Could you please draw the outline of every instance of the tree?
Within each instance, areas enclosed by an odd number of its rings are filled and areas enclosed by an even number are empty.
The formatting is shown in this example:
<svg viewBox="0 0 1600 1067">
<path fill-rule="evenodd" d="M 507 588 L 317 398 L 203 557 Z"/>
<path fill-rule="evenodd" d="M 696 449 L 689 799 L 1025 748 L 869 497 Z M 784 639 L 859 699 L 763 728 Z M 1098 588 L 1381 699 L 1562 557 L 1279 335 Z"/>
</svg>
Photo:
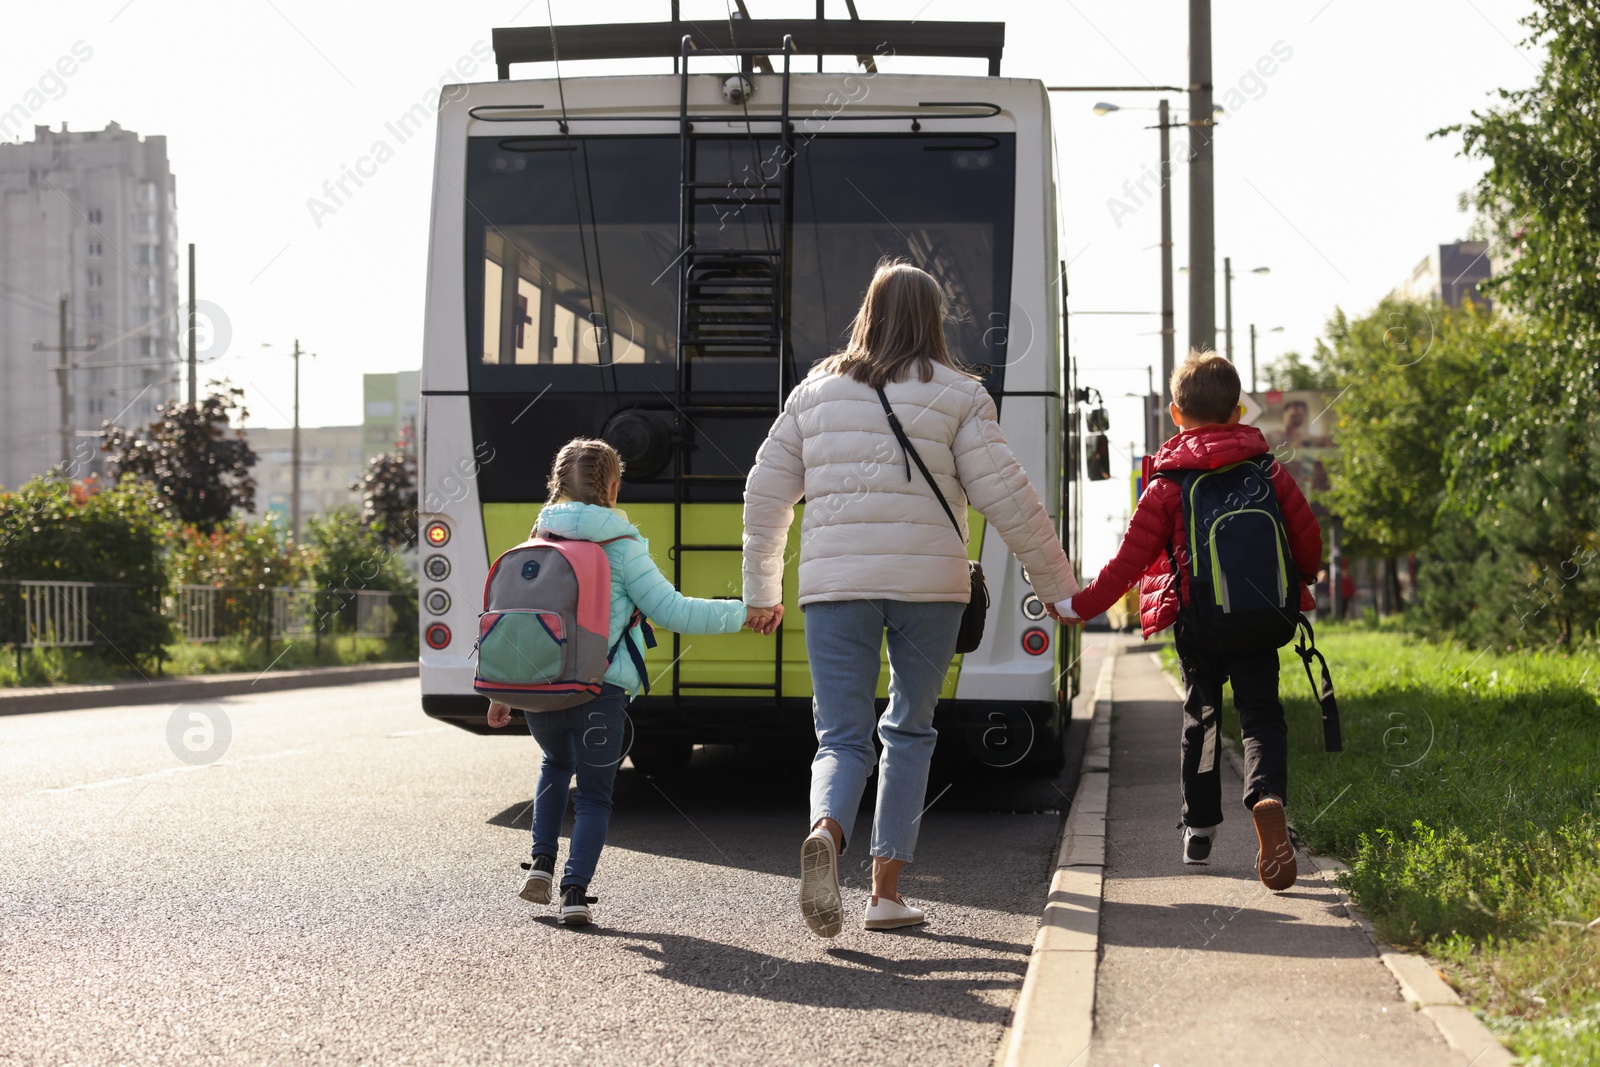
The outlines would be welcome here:
<svg viewBox="0 0 1600 1067">
<path fill-rule="evenodd" d="M 1322 362 L 1323 344 L 1318 342 L 1318 356 L 1308 362 L 1296 352 L 1288 352 L 1263 368 L 1268 389 L 1281 391 L 1322 390 L 1337 388 L 1333 372 Z"/>
<path fill-rule="evenodd" d="M 1348 549 L 1354 555 L 1388 559 L 1426 549 L 1436 530 L 1435 520 L 1447 493 L 1447 443 L 1455 412 L 1468 403 L 1481 381 L 1480 350 L 1488 343 L 1508 343 L 1502 336 L 1508 328 L 1471 309 L 1449 313 L 1441 306 L 1390 298 L 1366 315 L 1352 320 L 1339 310 L 1326 326 L 1327 342 L 1318 344 L 1323 366 L 1341 392 L 1334 406 L 1338 419 L 1338 450 L 1329 460 L 1330 489 L 1324 501 L 1343 519 Z"/>
<path fill-rule="evenodd" d="M 1481 288 L 1523 319 L 1540 341 L 1522 359 L 1501 364 L 1495 388 L 1473 409 L 1475 427 L 1459 441 L 1467 453 L 1461 489 L 1495 486 L 1510 465 L 1544 453 L 1547 434 L 1583 428 L 1571 444 L 1585 452 L 1597 436 L 1594 396 L 1600 387 L 1600 142 L 1593 87 L 1600 82 L 1600 21 L 1588 0 L 1546 0 L 1522 22 L 1531 32 L 1526 44 L 1545 47 L 1548 56 L 1532 88 L 1500 91 L 1501 107 L 1473 114 L 1474 122 L 1437 131 L 1436 136 L 1460 132 L 1465 154 L 1490 162 L 1473 195 L 1500 261 L 1499 273 Z M 1593 465 L 1573 454 L 1579 466 Z"/>
<path fill-rule="evenodd" d="M 408 427 L 393 452 L 380 453 L 372 458 L 362 478 L 350 487 L 362 492 L 362 522 L 381 536 L 390 547 L 408 547 L 415 544 L 417 533 L 417 473 L 415 456 Z"/>
<path fill-rule="evenodd" d="M 141 432 L 105 423 L 103 448 L 110 456 L 109 465 L 115 478 L 130 474 L 153 485 L 160 494 L 162 509 L 179 521 L 208 533 L 237 510 L 247 511 L 253 509 L 256 485 L 250 470 L 258 461 L 241 428 L 228 433 L 231 416 L 241 423 L 249 414 L 242 404 L 243 389 L 226 386 L 193 406 L 174 400 L 157 407 L 157 420 Z"/>
</svg>

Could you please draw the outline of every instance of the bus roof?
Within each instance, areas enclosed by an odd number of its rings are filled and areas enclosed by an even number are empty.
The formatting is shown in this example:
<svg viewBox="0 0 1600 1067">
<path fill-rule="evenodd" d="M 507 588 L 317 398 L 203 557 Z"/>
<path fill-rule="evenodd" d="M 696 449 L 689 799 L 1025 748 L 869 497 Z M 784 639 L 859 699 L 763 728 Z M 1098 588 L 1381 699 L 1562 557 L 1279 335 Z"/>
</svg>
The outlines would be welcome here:
<svg viewBox="0 0 1600 1067">
<path fill-rule="evenodd" d="M 791 38 L 794 55 L 870 57 L 888 55 L 987 58 L 989 76 L 999 76 L 1006 24 L 999 22 L 946 22 L 872 20 L 786 19 L 753 20 L 737 18 L 695 24 L 675 19 L 665 22 L 495 28 L 492 35 L 499 80 L 509 80 L 512 63 L 549 62 L 559 59 L 673 58 L 682 56 L 686 46 L 698 51 L 740 56 L 747 71 L 757 56 L 782 52 L 785 37 Z"/>
</svg>

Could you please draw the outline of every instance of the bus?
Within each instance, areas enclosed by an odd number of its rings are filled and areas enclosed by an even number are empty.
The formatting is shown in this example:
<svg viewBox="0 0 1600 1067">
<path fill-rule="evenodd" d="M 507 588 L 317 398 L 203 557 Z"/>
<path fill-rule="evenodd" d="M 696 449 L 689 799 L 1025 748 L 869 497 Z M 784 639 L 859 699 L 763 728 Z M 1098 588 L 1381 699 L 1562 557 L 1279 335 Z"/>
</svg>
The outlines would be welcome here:
<svg viewBox="0 0 1600 1067">
<path fill-rule="evenodd" d="M 528 536 L 538 517 L 552 455 L 573 436 L 602 436 L 627 462 L 619 504 L 648 540 L 653 557 L 686 595 L 739 597 L 743 481 L 787 394 L 817 360 L 838 349 L 877 261 L 901 256 L 936 276 L 959 317 L 950 325 L 951 350 L 983 377 L 1011 446 L 1053 512 L 1076 564 L 1077 405 L 1065 342 L 1065 269 L 1058 256 L 1055 169 L 1047 91 L 1040 81 L 999 77 L 1004 24 L 864 22 L 814 19 L 519 28 L 494 31 L 498 81 L 459 87 L 440 103 L 426 296 L 420 420 L 421 686 L 425 714 L 471 731 L 486 732 L 486 702 L 472 691 L 481 589 L 491 561 Z M 992 599 L 983 645 L 951 665 L 936 715 L 941 749 L 1014 774 L 1055 774 L 1077 681 L 1078 630 L 1056 628 L 1003 542 L 971 514 L 971 554 L 985 565 Z M 790 611 L 777 635 L 665 636 L 646 658 L 652 688 L 631 705 L 630 759 L 644 773 L 682 768 L 695 745 L 810 736 L 812 698 L 801 611 Z M 958 76 L 878 72 L 877 61 L 891 55 L 985 57 L 988 75 Z M 673 60 L 672 73 L 562 78 L 558 61 L 649 56 Z M 794 606 L 799 537 L 797 516 L 785 579 L 786 602 Z M 513 64 L 544 63 L 540 78 L 512 79 Z M 826 56 L 843 56 L 855 71 L 823 71 Z"/>
</svg>

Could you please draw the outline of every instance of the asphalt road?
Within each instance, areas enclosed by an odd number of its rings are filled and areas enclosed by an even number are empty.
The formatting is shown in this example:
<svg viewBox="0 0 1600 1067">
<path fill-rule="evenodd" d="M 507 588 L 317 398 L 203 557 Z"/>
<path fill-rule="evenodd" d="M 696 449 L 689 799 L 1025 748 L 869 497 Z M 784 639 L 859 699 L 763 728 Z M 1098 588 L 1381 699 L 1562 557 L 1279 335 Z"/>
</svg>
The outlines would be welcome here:
<svg viewBox="0 0 1600 1067">
<path fill-rule="evenodd" d="M 206 708 L 127 707 L 0 718 L 0 1063 L 712 1063 L 991 1063 L 1026 967 L 1071 781 L 933 781 L 918 854 L 902 886 L 932 917 L 920 932 L 869 933 L 852 924 L 832 942 L 809 934 L 795 907 L 797 846 L 805 828 L 807 751 L 699 750 L 686 776 L 650 779 L 623 765 L 609 845 L 594 883 L 598 927 L 578 932 L 554 924 L 551 911 L 517 899 L 537 750 L 529 737 L 474 737 L 422 717 L 415 680 L 224 699 Z M 851 917 L 866 903 L 855 849 L 844 857 Z M 1092 691 L 1098 646 L 1086 658 L 1085 686 Z"/>
</svg>

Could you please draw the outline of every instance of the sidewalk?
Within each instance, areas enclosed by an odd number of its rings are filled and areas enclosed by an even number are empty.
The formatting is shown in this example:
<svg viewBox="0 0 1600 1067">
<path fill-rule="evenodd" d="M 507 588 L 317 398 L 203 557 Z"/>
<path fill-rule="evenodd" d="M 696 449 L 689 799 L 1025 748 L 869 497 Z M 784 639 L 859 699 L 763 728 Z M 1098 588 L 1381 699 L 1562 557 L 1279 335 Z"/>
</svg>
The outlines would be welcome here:
<svg viewBox="0 0 1600 1067">
<path fill-rule="evenodd" d="M 88 708 L 189 701 L 264 692 L 372 682 L 416 676 L 419 668 L 416 660 L 400 662 L 286 670 L 153 678 L 143 681 L 19 688 L 0 690 L 0 716 Z"/>
<path fill-rule="evenodd" d="M 1197 1064 L 1371 1063 L 1461 1065 L 1468 1059 L 1445 1043 L 1431 1020 L 1408 1005 L 1370 940 L 1342 907 L 1344 894 L 1301 853 L 1299 882 L 1287 892 L 1270 893 L 1254 875 L 1257 839 L 1241 800 L 1242 784 L 1229 760 L 1223 762 L 1224 823 L 1209 866 L 1184 868 L 1180 859 L 1178 771 L 1181 706 L 1171 683 L 1160 671 L 1155 655 L 1130 647 L 1115 662 L 1112 750 L 1094 1033 L 1089 1060 L 1096 1065 L 1168 1063 Z"/>
</svg>

